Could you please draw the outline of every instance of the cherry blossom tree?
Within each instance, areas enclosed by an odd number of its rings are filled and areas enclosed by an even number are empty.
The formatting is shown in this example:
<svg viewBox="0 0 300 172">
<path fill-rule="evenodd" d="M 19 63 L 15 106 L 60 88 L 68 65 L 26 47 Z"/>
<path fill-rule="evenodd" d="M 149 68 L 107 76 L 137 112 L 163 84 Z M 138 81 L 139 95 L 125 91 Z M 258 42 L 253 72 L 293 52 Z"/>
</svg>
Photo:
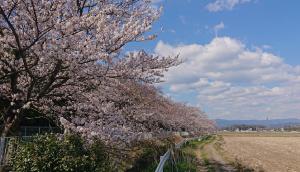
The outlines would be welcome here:
<svg viewBox="0 0 300 172">
<path fill-rule="evenodd" d="M 160 82 L 164 72 L 170 67 L 178 64 L 177 57 L 161 57 L 149 54 L 142 50 L 128 53 L 124 52 L 124 47 L 129 43 L 154 39 L 155 35 L 146 36 L 152 25 L 158 19 L 161 10 L 153 7 L 150 1 L 143 0 L 10 0 L 1 0 L 0 5 L 0 103 L 6 105 L 0 108 L 4 126 L 1 137 L 13 135 L 24 118 L 26 110 L 30 109 L 39 112 L 61 124 L 66 130 L 80 133 L 83 137 L 90 138 L 97 136 L 108 142 L 120 140 L 125 141 L 126 143 L 141 137 L 148 132 L 157 132 L 167 128 L 187 128 L 200 125 L 204 118 L 199 111 L 184 105 L 173 103 L 161 95 L 152 84 Z"/>
<path fill-rule="evenodd" d="M 150 114 L 152 114 L 151 117 L 157 120 L 151 120 L 147 119 L 147 121 L 156 121 L 156 128 L 160 128 L 164 130 L 171 131 L 187 131 L 192 132 L 192 131 L 196 132 L 206 130 L 210 130 L 215 127 L 214 122 L 208 119 L 204 112 L 201 111 L 200 108 L 189 106 L 185 104 L 172 101 L 170 98 L 163 96 L 163 94 L 158 91 L 153 87 L 149 86 L 152 92 L 152 93 L 144 97 L 148 100 L 140 102 L 147 102 L 147 105 L 139 109 L 146 110 Z M 145 87 L 143 90 L 147 90 Z"/>
</svg>

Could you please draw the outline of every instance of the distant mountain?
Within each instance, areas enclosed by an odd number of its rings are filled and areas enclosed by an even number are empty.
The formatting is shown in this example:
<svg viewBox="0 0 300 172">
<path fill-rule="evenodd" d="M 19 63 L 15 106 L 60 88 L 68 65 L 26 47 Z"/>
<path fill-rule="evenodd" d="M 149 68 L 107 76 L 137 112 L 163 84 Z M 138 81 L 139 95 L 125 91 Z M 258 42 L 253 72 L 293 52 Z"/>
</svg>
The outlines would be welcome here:
<svg viewBox="0 0 300 172">
<path fill-rule="evenodd" d="M 262 120 L 231 120 L 219 119 L 215 119 L 216 123 L 219 128 L 228 127 L 234 125 L 262 125 L 268 127 L 282 127 L 292 125 L 300 125 L 300 119 L 280 119 Z"/>
</svg>

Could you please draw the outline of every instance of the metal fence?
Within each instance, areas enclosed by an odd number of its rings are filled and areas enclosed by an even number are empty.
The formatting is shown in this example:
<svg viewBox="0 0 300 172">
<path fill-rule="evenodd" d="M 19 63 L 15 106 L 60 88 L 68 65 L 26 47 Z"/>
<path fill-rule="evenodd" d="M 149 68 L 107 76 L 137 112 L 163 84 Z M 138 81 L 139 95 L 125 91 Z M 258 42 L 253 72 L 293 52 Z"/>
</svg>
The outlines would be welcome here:
<svg viewBox="0 0 300 172">
<path fill-rule="evenodd" d="M 22 137 L 10 137 L 0 138 L 0 166 L 1 166 L 13 163 L 11 161 L 14 153 L 15 153 L 18 144 L 23 141 L 28 141 L 32 139 L 34 137 L 28 136 L 24 136 Z"/>
<path fill-rule="evenodd" d="M 27 137 L 25 136 L 31 136 L 39 134 L 52 133 L 61 133 L 63 132 L 61 128 L 57 127 L 47 126 L 21 126 L 18 132 L 17 134 L 16 132 L 16 135 L 24 137 L 23 136 Z M 3 125 L 0 125 L 0 132 L 2 132 L 3 127 L 4 129 Z"/>
<path fill-rule="evenodd" d="M 36 126 L 22 126 L 20 129 L 20 135 L 23 136 L 28 137 L 26 136 L 31 136 L 39 134 L 52 133 L 62 133 L 61 128 L 57 127 L 52 127 Z"/>
<path fill-rule="evenodd" d="M 164 167 L 166 163 L 169 159 L 171 154 L 172 149 L 170 148 L 164 155 L 160 157 L 160 161 L 155 171 L 156 172 L 163 172 Z M 176 144 L 175 145 L 175 149 L 178 149 L 189 141 L 197 139 L 200 139 L 200 137 L 195 137 L 197 138 L 187 138 Z"/>
<path fill-rule="evenodd" d="M 0 140 L 0 166 L 7 165 L 11 163 L 12 157 L 16 150 L 19 143 L 23 141 L 29 141 L 33 139 L 35 137 L 33 136 L 38 134 L 53 133 L 61 133 L 61 129 L 57 127 L 53 127 L 27 126 L 23 126 L 20 128 L 20 132 L 18 137 L 1 137 Z"/>
<path fill-rule="evenodd" d="M 163 172 L 164 164 L 165 166 L 166 161 L 170 158 L 171 150 L 169 149 L 164 155 L 160 157 L 160 161 L 155 171 L 156 172 Z"/>
<path fill-rule="evenodd" d="M 59 128 L 49 127 L 22 127 L 21 130 L 22 136 L 20 137 L 10 137 L 0 138 L 0 166 L 11 164 L 12 157 L 16 150 L 19 143 L 23 141 L 29 141 L 33 139 L 35 137 L 32 135 L 47 133 L 57 133 L 61 132 Z M 164 155 L 160 157 L 160 161 L 155 171 L 156 172 L 163 172 L 164 167 L 166 163 L 170 158 L 172 150 L 171 147 Z M 187 138 L 176 144 L 175 145 L 175 149 L 179 149 L 180 148 L 189 141 L 197 139 L 200 139 L 200 137 L 196 137 L 198 138 Z"/>
</svg>

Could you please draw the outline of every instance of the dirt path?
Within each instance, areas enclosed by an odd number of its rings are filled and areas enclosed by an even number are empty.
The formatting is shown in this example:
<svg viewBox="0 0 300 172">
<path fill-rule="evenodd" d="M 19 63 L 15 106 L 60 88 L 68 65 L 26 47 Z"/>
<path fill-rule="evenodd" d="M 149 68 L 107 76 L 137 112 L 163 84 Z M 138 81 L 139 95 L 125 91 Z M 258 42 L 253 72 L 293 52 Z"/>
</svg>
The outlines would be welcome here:
<svg viewBox="0 0 300 172">
<path fill-rule="evenodd" d="M 210 172 L 233 172 L 237 171 L 234 167 L 227 162 L 218 151 L 215 146 L 216 140 L 215 138 L 212 140 L 211 141 L 199 146 L 196 150 L 196 157 L 198 158 L 201 163 L 202 167 L 200 169 L 199 167 L 199 172 L 205 171 Z"/>
<path fill-rule="evenodd" d="M 213 143 L 207 145 L 204 147 L 204 151 L 205 151 L 208 157 L 208 159 L 214 170 L 214 171 L 219 172 L 227 172 L 236 171 L 234 167 L 229 164 L 220 154 L 216 149 L 214 146 L 215 142 L 211 142 Z"/>
</svg>

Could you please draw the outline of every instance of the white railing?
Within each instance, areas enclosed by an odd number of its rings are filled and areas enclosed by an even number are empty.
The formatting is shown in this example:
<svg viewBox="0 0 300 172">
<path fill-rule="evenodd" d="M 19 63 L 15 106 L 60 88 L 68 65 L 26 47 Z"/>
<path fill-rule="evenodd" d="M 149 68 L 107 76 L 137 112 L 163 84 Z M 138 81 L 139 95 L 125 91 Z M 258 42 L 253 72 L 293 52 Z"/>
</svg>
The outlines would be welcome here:
<svg viewBox="0 0 300 172">
<path fill-rule="evenodd" d="M 155 171 L 156 172 L 163 172 L 163 169 L 166 162 L 169 158 L 171 153 L 171 152 L 170 148 L 164 155 L 160 157 L 160 161 Z"/>
<path fill-rule="evenodd" d="M 171 153 L 171 147 L 164 155 L 160 157 L 160 161 L 155 171 L 156 172 L 163 172 L 164 167 L 166 162 L 168 161 L 166 160 L 169 160 Z M 198 138 L 189 138 L 185 139 L 180 142 L 176 144 L 175 143 L 175 148 L 178 149 L 189 141 L 197 139 L 201 139 L 201 137 L 196 137 Z"/>
</svg>

